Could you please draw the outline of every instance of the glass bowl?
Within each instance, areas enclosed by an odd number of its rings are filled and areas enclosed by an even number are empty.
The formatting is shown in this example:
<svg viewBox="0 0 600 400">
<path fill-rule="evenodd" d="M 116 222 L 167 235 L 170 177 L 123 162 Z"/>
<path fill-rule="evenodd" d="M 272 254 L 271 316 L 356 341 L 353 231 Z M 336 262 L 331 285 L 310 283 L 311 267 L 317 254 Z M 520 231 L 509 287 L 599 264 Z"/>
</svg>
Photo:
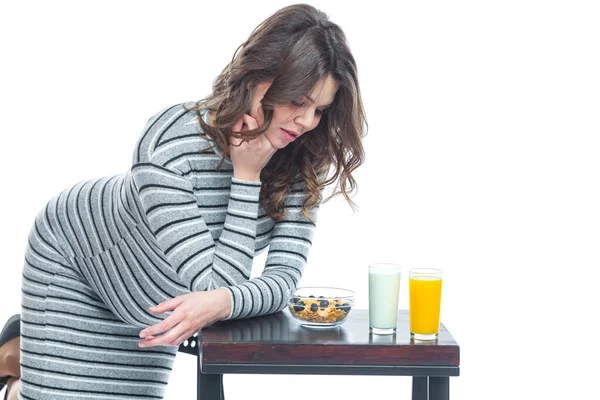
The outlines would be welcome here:
<svg viewBox="0 0 600 400">
<path fill-rule="evenodd" d="M 292 316 L 298 320 L 303 326 L 313 328 L 327 328 L 336 327 L 342 324 L 355 303 L 355 293 L 350 290 L 340 288 L 326 287 L 302 287 L 294 289 L 289 289 L 286 291 L 288 308 Z"/>
</svg>

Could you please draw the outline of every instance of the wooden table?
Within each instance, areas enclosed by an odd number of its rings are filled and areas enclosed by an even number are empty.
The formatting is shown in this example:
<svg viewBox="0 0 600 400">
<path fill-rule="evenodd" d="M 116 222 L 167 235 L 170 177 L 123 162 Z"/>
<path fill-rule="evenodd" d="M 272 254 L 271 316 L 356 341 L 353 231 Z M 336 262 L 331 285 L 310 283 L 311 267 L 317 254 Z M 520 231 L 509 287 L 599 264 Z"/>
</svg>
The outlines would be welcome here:
<svg viewBox="0 0 600 400">
<path fill-rule="evenodd" d="M 413 377 L 412 400 L 449 400 L 449 376 L 459 376 L 459 346 L 442 323 L 438 340 L 434 342 L 415 342 L 410 339 L 408 311 L 399 311 L 397 335 L 383 336 L 369 334 L 368 310 L 353 309 L 341 327 L 326 330 L 303 327 L 286 311 L 267 316 L 241 320 L 219 322 L 199 333 L 197 346 L 192 337 L 189 342 L 180 347 L 180 351 L 198 355 L 198 400 L 223 400 L 223 374 L 229 373 L 252 374 L 321 374 L 344 375 L 392 375 Z"/>
</svg>

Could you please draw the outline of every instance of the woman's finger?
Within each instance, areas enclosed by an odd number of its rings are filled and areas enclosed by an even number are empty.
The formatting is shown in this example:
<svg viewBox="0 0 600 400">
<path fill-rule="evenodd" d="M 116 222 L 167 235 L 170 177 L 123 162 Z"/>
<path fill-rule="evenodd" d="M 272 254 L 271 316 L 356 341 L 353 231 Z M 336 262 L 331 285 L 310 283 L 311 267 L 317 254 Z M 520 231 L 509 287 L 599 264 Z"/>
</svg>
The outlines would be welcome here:
<svg viewBox="0 0 600 400">
<path fill-rule="evenodd" d="M 254 118 L 247 114 L 244 114 L 242 118 L 244 123 L 245 123 L 248 128 L 248 130 L 253 130 L 258 129 L 258 122 Z"/>
<path fill-rule="evenodd" d="M 258 124 L 256 120 L 248 114 L 244 114 L 232 127 L 232 132 L 239 132 L 251 130 L 258 129 Z M 231 136 L 230 139 L 230 144 L 238 148 L 244 142 L 248 143 L 242 139 Z"/>
<path fill-rule="evenodd" d="M 174 344 L 178 346 L 180 345 L 196 333 L 195 331 L 186 331 L 177 338 L 176 339 L 174 342 Z"/>
<path fill-rule="evenodd" d="M 184 319 L 178 313 L 174 312 L 169 316 L 162 321 L 152 326 L 141 331 L 139 335 L 142 339 L 150 335 L 156 335 L 165 332 L 175 326 Z"/>
<path fill-rule="evenodd" d="M 243 141 L 241 138 L 237 138 L 233 136 L 231 136 L 230 139 L 230 143 L 232 146 L 239 147 L 240 145 Z"/>
<path fill-rule="evenodd" d="M 152 339 L 148 339 L 142 340 L 138 342 L 139 347 L 164 346 L 172 346 L 173 341 L 180 336 L 181 336 L 181 332 L 180 332 L 182 328 L 177 325 L 167 332 L 160 336 Z"/>
<path fill-rule="evenodd" d="M 233 124 L 232 129 L 233 132 L 239 132 L 242 130 L 243 122 L 244 122 L 243 118 L 240 118 L 238 121 Z"/>
<path fill-rule="evenodd" d="M 177 297 L 161 303 L 155 306 L 149 308 L 150 311 L 154 313 L 161 313 L 166 311 L 173 310 L 177 307 L 183 302 L 184 298 L 184 296 L 177 296 Z"/>
</svg>

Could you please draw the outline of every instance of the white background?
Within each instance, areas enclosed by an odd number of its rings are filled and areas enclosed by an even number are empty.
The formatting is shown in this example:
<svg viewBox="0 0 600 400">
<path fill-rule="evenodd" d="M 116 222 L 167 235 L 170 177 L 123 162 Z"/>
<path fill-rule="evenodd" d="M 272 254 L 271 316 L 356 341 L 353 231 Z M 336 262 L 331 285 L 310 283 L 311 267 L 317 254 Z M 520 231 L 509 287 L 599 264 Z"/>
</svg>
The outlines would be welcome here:
<svg viewBox="0 0 600 400">
<path fill-rule="evenodd" d="M 333 285 L 356 290 L 358 307 L 367 308 L 367 264 L 372 261 L 395 261 L 409 267 L 438 267 L 445 270 L 442 319 L 461 347 L 461 377 L 451 379 L 451 399 L 582 398 L 593 388 L 592 371 L 581 366 L 589 359 L 594 367 L 598 359 L 596 331 L 591 327 L 597 318 L 600 223 L 600 105 L 599 10 L 594 1 L 512 1 L 402 2 L 393 7 L 387 2 L 312 1 L 345 30 L 359 67 L 361 87 L 370 129 L 365 141 L 366 163 L 357 171 L 359 212 L 353 213 L 340 199 L 324 204 L 302 285 Z M 213 80 L 254 27 L 288 1 L 135 1 L 69 2 L 56 0 L 5 2 L 0 7 L 0 144 L 1 193 L 0 198 L 0 322 L 20 311 L 21 268 L 27 235 L 36 213 L 53 195 L 81 180 L 125 172 L 130 164 L 134 144 L 148 118 L 166 105 L 207 96 Z M 361 399 L 371 395 L 410 399 L 410 379 L 404 377 L 225 376 L 226 399 L 338 398 Z M 195 359 L 181 353 L 176 362 L 165 399 L 195 399 Z M 408 308 L 408 291 L 404 275 L 400 308 Z"/>
</svg>

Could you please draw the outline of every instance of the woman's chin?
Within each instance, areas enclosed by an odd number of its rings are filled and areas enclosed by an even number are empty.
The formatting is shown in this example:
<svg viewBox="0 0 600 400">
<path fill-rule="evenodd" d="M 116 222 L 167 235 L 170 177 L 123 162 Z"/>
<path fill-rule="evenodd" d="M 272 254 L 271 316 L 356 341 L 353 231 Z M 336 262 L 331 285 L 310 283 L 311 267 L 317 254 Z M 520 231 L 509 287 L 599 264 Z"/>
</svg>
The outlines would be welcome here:
<svg viewBox="0 0 600 400">
<path fill-rule="evenodd" d="M 278 150 L 285 148 L 285 147 L 290 143 L 283 140 L 280 139 L 282 138 L 274 138 L 269 135 L 265 135 L 265 136 L 272 146 Z"/>
</svg>

